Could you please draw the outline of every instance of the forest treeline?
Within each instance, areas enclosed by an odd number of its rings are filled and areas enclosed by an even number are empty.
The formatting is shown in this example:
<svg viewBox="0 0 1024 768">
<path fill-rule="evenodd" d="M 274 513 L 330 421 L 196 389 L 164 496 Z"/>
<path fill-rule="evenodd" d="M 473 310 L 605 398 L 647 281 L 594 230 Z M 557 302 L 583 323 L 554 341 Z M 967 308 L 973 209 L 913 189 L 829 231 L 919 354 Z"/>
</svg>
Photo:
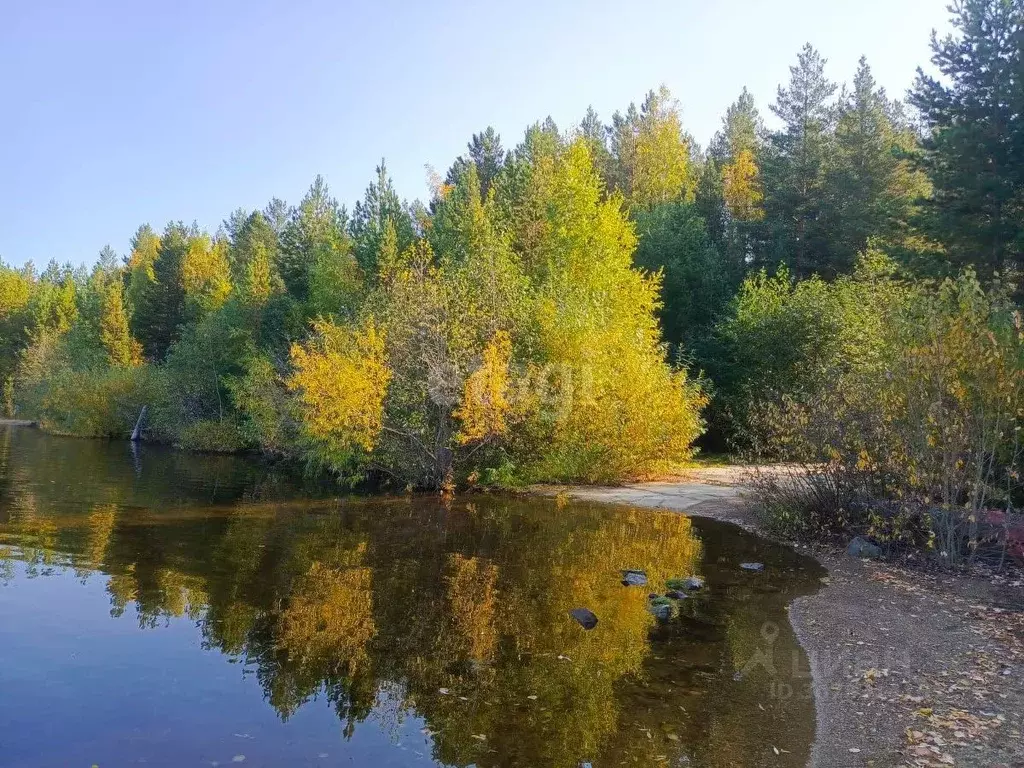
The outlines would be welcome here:
<svg viewBox="0 0 1024 768">
<path fill-rule="evenodd" d="M 59 433 L 127 436 L 142 405 L 149 405 L 148 436 L 197 450 L 259 449 L 351 477 L 422 487 L 560 480 L 603 481 L 655 473 L 692 457 L 694 441 L 844 467 L 829 483 L 845 504 L 862 493 L 951 505 L 1009 503 L 1019 489 L 1022 365 L 1019 303 L 1024 291 L 1024 126 L 1024 1 L 966 0 L 953 8 L 955 34 L 931 41 L 936 78 L 920 72 L 905 101 L 884 92 L 863 58 L 846 86 L 834 82 L 820 53 L 805 45 L 769 108 L 771 128 L 746 89 L 729 108 L 709 146 L 701 147 L 686 131 L 679 106 L 664 87 L 605 121 L 592 110 L 568 128 L 539 121 L 508 151 L 493 128 L 478 133 L 444 175 L 432 172 L 428 202 L 400 200 L 383 164 L 352 210 L 339 205 L 319 176 L 297 206 L 275 199 L 260 211 L 237 210 L 212 234 L 181 222 L 139 228 L 124 259 L 106 247 L 93 267 L 0 268 L 0 368 L 4 409 Z"/>
</svg>

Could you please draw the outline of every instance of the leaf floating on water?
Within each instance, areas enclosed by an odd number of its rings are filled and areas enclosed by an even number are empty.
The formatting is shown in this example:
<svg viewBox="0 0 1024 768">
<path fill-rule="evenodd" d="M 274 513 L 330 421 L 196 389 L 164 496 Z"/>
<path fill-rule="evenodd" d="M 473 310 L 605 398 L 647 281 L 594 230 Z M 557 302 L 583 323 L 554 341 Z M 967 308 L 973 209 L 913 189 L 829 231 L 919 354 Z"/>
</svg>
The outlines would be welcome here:
<svg viewBox="0 0 1024 768">
<path fill-rule="evenodd" d="M 780 752 L 778 748 L 773 745 L 772 748 L 773 752 L 776 756 L 780 755 Z"/>
<path fill-rule="evenodd" d="M 477 740 L 482 741 L 486 741 L 487 739 L 486 735 L 484 734 L 472 734 L 471 737 Z"/>
<path fill-rule="evenodd" d="M 538 698 L 538 696 L 536 695 L 528 695 L 527 698 L 528 699 L 532 701 L 536 701 Z"/>
<path fill-rule="evenodd" d="M 450 691 L 446 688 L 440 688 L 439 687 L 438 692 L 443 695 L 449 695 Z"/>
</svg>

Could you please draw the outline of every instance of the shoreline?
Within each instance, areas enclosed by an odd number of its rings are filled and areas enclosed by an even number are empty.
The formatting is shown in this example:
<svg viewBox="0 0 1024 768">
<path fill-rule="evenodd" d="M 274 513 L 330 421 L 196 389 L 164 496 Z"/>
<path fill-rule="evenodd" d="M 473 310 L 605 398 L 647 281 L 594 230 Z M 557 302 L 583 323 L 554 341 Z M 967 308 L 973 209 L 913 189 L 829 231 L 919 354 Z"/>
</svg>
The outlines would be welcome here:
<svg viewBox="0 0 1024 768">
<path fill-rule="evenodd" d="M 1024 602 L 1013 609 L 1017 597 L 1024 601 L 1024 586 L 1019 579 L 987 579 L 961 574 L 933 574 L 903 569 L 887 562 L 860 560 L 830 546 L 799 548 L 815 557 L 830 574 L 816 593 L 795 599 L 788 609 L 791 624 L 809 659 L 816 714 L 816 733 L 809 764 L 815 768 L 984 766 L 988 768 L 1020 768 L 1024 763 Z M 677 480 L 612 487 L 539 486 L 532 490 L 541 495 L 567 495 L 573 499 L 672 511 L 729 522 L 769 538 L 743 500 L 738 471 L 700 469 L 683 475 Z"/>
</svg>

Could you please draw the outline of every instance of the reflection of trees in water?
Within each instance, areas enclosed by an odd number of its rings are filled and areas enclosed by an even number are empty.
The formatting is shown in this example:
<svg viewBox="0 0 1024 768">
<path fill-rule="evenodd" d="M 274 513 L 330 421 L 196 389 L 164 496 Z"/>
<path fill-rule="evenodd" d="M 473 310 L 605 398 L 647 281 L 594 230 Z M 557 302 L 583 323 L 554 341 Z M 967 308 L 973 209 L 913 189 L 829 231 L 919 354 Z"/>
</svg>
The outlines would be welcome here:
<svg viewBox="0 0 1024 768">
<path fill-rule="evenodd" d="M 783 624 L 786 595 L 770 592 L 752 599 L 738 587 L 715 594 L 713 564 L 687 518 L 677 515 L 570 505 L 560 510 L 545 501 L 479 499 L 446 507 L 433 501 L 308 503 L 300 513 L 294 503 L 213 507 L 167 500 L 162 483 L 130 491 L 133 507 L 98 499 L 76 515 L 37 477 L 32 512 L 0 522 L 0 542 L 23 537 L 68 553 L 76 569 L 106 572 L 114 616 L 133 606 L 141 626 L 154 628 L 171 617 L 186 616 L 198 622 L 205 646 L 239 658 L 258 679 L 270 704 L 285 718 L 316 695 L 331 701 L 349 736 L 368 717 L 389 728 L 411 711 L 422 717 L 433 735 L 435 758 L 449 764 L 577 766 L 582 759 L 598 764 L 656 765 L 688 755 L 694 765 L 761 764 L 754 749 L 770 749 L 763 735 L 799 720 L 814 729 L 809 702 L 783 709 L 764 699 L 764 688 L 731 683 L 732 670 L 748 656 L 765 617 Z M 645 568 L 656 590 L 670 577 L 702 572 L 710 578 L 713 599 L 688 601 L 678 622 L 658 628 L 647 610 L 647 590 L 621 587 L 619 569 Z M 585 633 L 567 614 L 577 605 L 593 609 L 600 619 L 597 629 Z M 779 764 L 803 764 L 812 730 L 803 745 L 789 745 Z M 795 647 L 787 628 L 780 654 Z M 708 539 L 720 558 L 722 542 Z"/>
</svg>

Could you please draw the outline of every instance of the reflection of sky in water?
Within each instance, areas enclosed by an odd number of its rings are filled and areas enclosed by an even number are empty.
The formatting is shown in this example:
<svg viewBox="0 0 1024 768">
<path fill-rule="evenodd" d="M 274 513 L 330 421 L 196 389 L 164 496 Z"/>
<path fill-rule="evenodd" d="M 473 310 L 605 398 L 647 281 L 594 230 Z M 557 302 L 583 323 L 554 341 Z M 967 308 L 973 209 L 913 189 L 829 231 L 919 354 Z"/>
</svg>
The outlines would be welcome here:
<svg viewBox="0 0 1024 768">
<path fill-rule="evenodd" d="M 0 430 L 0 737 L 5 765 L 227 765 L 244 755 L 244 765 L 502 766 L 709 765 L 804 765 L 813 733 L 813 703 L 805 696 L 777 697 L 779 681 L 803 689 L 790 673 L 797 648 L 783 610 L 793 595 L 811 590 L 820 573 L 809 560 L 731 527 L 672 514 L 473 495 L 445 507 L 437 499 L 316 501 L 286 476 L 239 458 L 198 456 L 144 448 L 134 459 L 123 444 L 50 438 L 29 430 Z M 654 590 L 669 577 L 700 573 L 708 588 L 681 603 L 672 622 L 659 626 L 647 611 L 647 588 L 621 587 L 619 568 L 646 568 Z M 601 622 L 586 633 L 567 616 L 579 604 L 594 609 Z M 766 562 L 766 574 L 743 573 L 739 561 Z M 763 658 L 775 663 L 775 680 L 760 668 Z M 778 626 L 766 642 L 766 621 Z"/>
</svg>

